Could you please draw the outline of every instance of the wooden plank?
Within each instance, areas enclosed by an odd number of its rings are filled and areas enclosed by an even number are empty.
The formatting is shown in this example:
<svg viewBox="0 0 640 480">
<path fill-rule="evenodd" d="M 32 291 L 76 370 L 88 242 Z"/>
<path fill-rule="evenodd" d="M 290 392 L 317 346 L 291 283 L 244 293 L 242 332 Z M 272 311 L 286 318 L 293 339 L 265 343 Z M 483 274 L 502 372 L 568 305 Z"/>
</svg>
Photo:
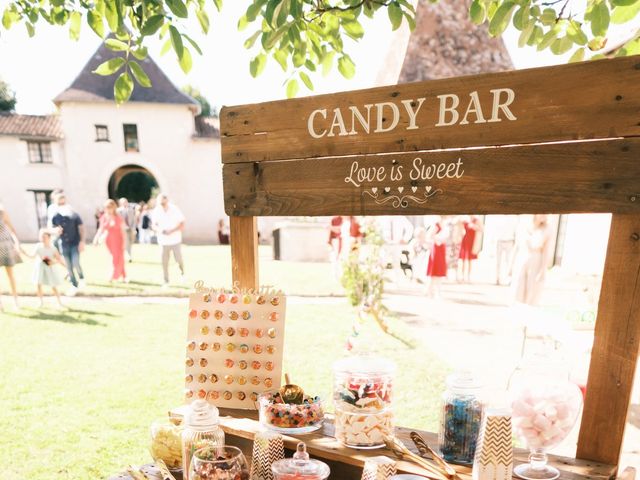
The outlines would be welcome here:
<svg viewBox="0 0 640 480">
<path fill-rule="evenodd" d="M 619 215 L 613 215 L 601 290 L 585 400 L 577 452 L 579 458 L 614 464 L 618 464 L 640 345 L 640 215 Z"/>
<path fill-rule="evenodd" d="M 492 148 L 312 159 L 223 165 L 225 205 L 228 214 L 241 216 L 308 215 L 465 214 L 599 212 L 640 212 L 640 139 L 617 139 L 611 140 Z M 436 173 L 432 179 L 415 178 L 416 172 Z M 360 171 L 363 167 L 370 179 L 361 181 Z M 437 179 L 438 172 L 448 178 Z"/>
<path fill-rule="evenodd" d="M 258 275 L 258 241 L 257 222 L 255 217 L 242 217 L 230 216 L 230 239 L 232 262 L 232 278 L 235 286 L 237 281 L 239 288 L 258 288 L 259 284 Z"/>
<path fill-rule="evenodd" d="M 334 477 L 360 479 L 361 469 L 368 457 L 383 455 L 393 457 L 393 453 L 387 449 L 367 450 L 358 450 L 345 447 L 334 439 L 333 417 L 328 414 L 322 429 L 313 433 L 297 436 L 284 436 L 285 447 L 293 451 L 297 442 L 304 441 L 311 455 L 324 461 L 356 467 L 359 475 L 351 477 Z M 582 480 L 588 478 L 594 480 L 609 480 L 615 476 L 615 466 L 583 461 L 550 455 L 550 463 L 560 469 L 562 479 L 571 480 Z M 262 430 L 261 424 L 257 421 L 258 413 L 228 409 L 220 409 L 221 417 L 221 425 L 228 439 L 241 438 L 253 440 L 255 433 Z M 402 428 L 396 428 L 396 434 L 409 449 L 417 453 L 416 449 L 409 437 L 410 429 Z M 424 472 L 418 466 L 410 462 L 398 461 L 399 473 L 412 473 L 419 474 Z M 528 462 L 528 451 L 516 449 L 515 454 L 515 464 Z M 471 480 L 471 471 L 469 467 L 456 466 L 459 475 L 462 480 Z M 433 433 L 418 431 L 432 447 L 437 445 L 437 435 Z"/>
<path fill-rule="evenodd" d="M 401 152 L 473 146 L 486 146 L 640 135 L 640 56 L 634 56 L 550 67 L 453 78 L 249 105 L 226 107 L 221 110 L 222 160 L 226 163 L 354 154 Z M 459 104 L 456 110 L 459 122 L 448 126 L 455 115 L 450 108 L 455 98 L 447 95 L 455 95 Z M 355 107 L 369 126 L 368 133 L 349 107 Z M 311 121 L 314 134 L 320 138 L 311 137 L 308 118 L 316 111 Z M 409 111 L 416 112 L 412 123 Z M 336 117 L 335 109 L 339 109 L 341 119 Z M 381 122 L 378 127 L 378 110 Z M 391 129 L 397 117 L 397 125 Z"/>
</svg>

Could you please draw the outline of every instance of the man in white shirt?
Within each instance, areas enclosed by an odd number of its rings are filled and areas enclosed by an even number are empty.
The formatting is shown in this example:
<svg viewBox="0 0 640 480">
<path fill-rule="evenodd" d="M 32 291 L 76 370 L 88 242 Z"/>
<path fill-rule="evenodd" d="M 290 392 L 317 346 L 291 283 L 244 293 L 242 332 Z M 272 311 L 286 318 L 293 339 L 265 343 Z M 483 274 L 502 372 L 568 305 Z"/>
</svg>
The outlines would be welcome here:
<svg viewBox="0 0 640 480">
<path fill-rule="evenodd" d="M 181 252 L 182 234 L 185 219 L 179 208 L 170 202 L 166 194 L 162 193 L 158 195 L 155 208 L 152 215 L 152 224 L 157 236 L 157 240 L 162 249 L 162 262 L 165 288 L 169 283 L 169 258 L 172 251 L 174 258 L 178 264 L 183 277 L 184 275 L 184 265 Z"/>
</svg>

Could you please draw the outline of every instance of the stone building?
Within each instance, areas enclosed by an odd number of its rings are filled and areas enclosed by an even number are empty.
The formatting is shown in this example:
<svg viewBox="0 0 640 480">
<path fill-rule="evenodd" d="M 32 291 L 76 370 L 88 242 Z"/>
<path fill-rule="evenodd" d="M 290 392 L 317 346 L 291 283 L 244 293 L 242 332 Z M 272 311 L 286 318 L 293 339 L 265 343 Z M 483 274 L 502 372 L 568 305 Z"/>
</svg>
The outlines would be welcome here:
<svg viewBox="0 0 640 480">
<path fill-rule="evenodd" d="M 90 235 L 95 231 L 95 211 L 108 198 L 126 196 L 135 201 L 146 200 L 151 193 L 162 190 L 182 209 L 186 217 L 185 236 L 187 241 L 213 243 L 217 237 L 217 221 L 224 216 L 223 206 L 219 135 L 216 119 L 199 116 L 200 104 L 176 88 L 152 59 L 147 57 L 142 63 L 153 84 L 152 88 L 136 87 L 129 102 L 118 107 L 113 100 L 113 77 L 102 77 L 92 73 L 99 64 L 116 55 L 102 44 L 93 55 L 71 85 L 53 100 L 58 108 L 57 114 L 46 116 L 0 114 L 0 156 L 5 174 L 0 176 L 0 201 L 13 219 L 21 241 L 36 240 L 38 229 L 46 223 L 46 207 L 52 190 L 62 188 L 66 193 L 68 200 L 83 218 Z"/>
</svg>

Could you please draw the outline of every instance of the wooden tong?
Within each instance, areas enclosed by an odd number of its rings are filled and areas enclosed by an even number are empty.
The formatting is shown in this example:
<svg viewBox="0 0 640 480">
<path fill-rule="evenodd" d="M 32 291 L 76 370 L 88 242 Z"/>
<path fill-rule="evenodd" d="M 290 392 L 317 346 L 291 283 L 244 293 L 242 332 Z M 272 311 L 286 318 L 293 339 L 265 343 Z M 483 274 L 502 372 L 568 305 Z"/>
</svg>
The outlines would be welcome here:
<svg viewBox="0 0 640 480">
<path fill-rule="evenodd" d="M 416 446 L 422 457 L 427 455 L 431 456 L 436 463 L 442 468 L 448 477 L 453 478 L 456 476 L 456 470 L 449 464 L 436 452 L 429 446 L 421 435 L 416 432 L 411 432 L 410 437 Z"/>
<path fill-rule="evenodd" d="M 448 477 L 445 471 L 436 465 L 420 456 L 412 452 L 399 440 L 393 436 L 385 436 L 384 440 L 387 447 L 400 459 L 407 459 L 417 464 L 427 472 L 424 475 L 433 480 L 448 480 Z"/>
</svg>

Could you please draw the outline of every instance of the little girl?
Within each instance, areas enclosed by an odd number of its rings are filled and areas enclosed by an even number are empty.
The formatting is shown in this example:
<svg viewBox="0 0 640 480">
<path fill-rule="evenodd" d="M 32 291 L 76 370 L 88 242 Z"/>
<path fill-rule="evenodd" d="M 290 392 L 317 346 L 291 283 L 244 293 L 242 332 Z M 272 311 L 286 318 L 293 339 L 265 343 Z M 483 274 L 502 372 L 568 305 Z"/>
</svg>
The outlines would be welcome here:
<svg viewBox="0 0 640 480">
<path fill-rule="evenodd" d="M 59 306 L 63 307 L 57 287 L 62 283 L 61 279 L 54 267 L 55 263 L 64 264 L 58 251 L 52 244 L 50 232 L 45 229 L 41 229 L 39 233 L 39 242 L 36 247 L 35 255 L 33 256 L 36 260 L 34 270 L 33 280 L 37 287 L 37 291 L 40 302 L 40 307 L 44 306 L 43 295 L 43 286 L 50 286 L 57 300 Z"/>
</svg>

